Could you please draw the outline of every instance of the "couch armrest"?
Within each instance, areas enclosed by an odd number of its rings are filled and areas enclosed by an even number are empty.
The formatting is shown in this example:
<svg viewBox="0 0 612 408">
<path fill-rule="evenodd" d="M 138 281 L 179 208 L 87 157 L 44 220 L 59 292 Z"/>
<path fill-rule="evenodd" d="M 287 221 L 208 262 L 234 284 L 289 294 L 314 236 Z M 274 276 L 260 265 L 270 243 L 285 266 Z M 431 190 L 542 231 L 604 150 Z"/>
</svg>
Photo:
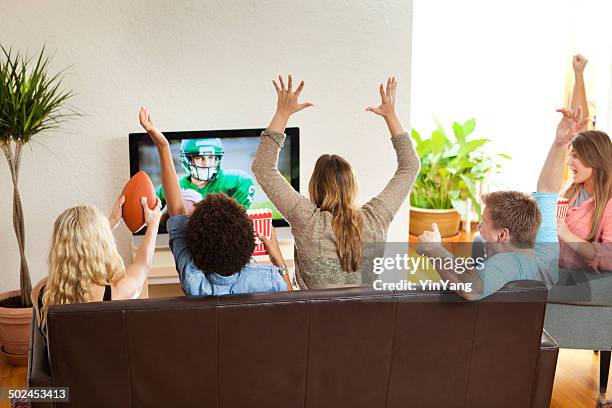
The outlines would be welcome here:
<svg viewBox="0 0 612 408">
<path fill-rule="evenodd" d="M 29 354 L 28 359 L 28 387 L 53 387 L 52 377 L 48 357 L 46 340 L 38 326 L 37 312 L 36 308 L 33 308 L 33 314 L 31 326 Z M 32 402 L 30 406 L 33 408 L 45 408 L 54 406 L 53 402 Z"/>
<path fill-rule="evenodd" d="M 38 326 L 34 309 L 31 327 L 31 332 L 28 362 L 28 385 L 31 387 L 48 387 L 52 386 L 52 377 L 48 359 L 46 340 Z"/>
<path fill-rule="evenodd" d="M 532 408 L 549 408 L 552 394 L 559 348 L 555 341 L 548 334 L 545 330 L 543 330 L 537 365 L 532 404 Z"/>
</svg>

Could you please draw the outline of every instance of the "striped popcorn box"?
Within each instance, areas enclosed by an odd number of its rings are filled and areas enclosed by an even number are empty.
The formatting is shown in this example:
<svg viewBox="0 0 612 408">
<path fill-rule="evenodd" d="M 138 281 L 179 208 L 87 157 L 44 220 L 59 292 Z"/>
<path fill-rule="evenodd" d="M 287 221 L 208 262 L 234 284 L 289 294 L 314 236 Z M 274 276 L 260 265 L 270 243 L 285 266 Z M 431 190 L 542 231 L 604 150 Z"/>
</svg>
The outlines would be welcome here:
<svg viewBox="0 0 612 408">
<path fill-rule="evenodd" d="M 557 216 L 557 221 L 564 221 L 566 217 L 569 205 L 569 199 L 563 198 L 559 198 L 557 204 L 557 210 L 556 214 Z"/>
<path fill-rule="evenodd" d="M 256 244 L 253 256 L 267 255 L 268 253 L 267 249 L 262 241 L 258 238 L 258 234 L 261 234 L 270 239 L 272 232 L 272 213 L 271 209 L 265 208 L 263 209 L 247 210 L 247 214 L 253 222 Z"/>
</svg>

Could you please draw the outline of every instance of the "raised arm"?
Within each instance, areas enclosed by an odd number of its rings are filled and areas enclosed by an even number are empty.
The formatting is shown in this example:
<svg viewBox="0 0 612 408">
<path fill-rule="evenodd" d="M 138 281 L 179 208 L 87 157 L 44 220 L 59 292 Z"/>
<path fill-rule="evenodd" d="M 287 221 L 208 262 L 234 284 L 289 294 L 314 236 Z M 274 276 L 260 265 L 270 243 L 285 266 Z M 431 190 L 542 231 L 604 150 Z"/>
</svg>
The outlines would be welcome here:
<svg viewBox="0 0 612 408">
<path fill-rule="evenodd" d="M 167 211 L 170 216 L 187 214 L 184 199 L 179 184 L 178 179 L 172 158 L 169 142 L 162 133 L 155 128 L 151 120 L 149 112 L 146 108 L 141 107 L 139 113 L 139 119 L 141 125 L 149 135 L 156 146 L 159 154 L 161 171 L 162 185 L 167 205 Z"/>
<path fill-rule="evenodd" d="M 379 87 L 379 91 L 381 98 L 381 104 L 377 107 L 367 107 L 365 111 L 370 111 L 384 118 L 389 130 L 391 137 L 401 134 L 406 133 L 395 111 L 395 99 L 397 87 L 397 81 L 395 77 L 390 77 L 386 84 L 386 89 L 381 82 Z"/>
<path fill-rule="evenodd" d="M 146 197 L 142 197 L 141 202 L 143 209 L 147 229 L 144 237 L 134 256 L 134 262 L 126 270 L 126 276 L 117 282 L 113 287 L 113 299 L 128 299 L 135 298 L 139 296 L 151 266 L 154 254 L 161 212 L 161 202 L 159 198 L 156 198 L 156 205 L 153 210 L 149 209 Z"/>
<path fill-rule="evenodd" d="M 109 219 L 109 223 L 112 229 L 114 230 L 119 224 L 121 220 L 122 216 L 122 207 L 125 202 L 125 196 L 121 195 L 118 199 L 113 208 L 111 213 L 108 218 Z"/>
<path fill-rule="evenodd" d="M 575 80 L 570 104 L 570 108 L 575 112 L 580 107 L 585 118 L 589 118 L 589 114 L 583 73 L 588 60 L 580 54 L 578 54 L 573 57 L 573 67 Z M 588 123 L 588 119 L 585 125 L 580 131 L 586 130 Z"/>
<path fill-rule="evenodd" d="M 418 237 L 418 242 L 416 249 L 418 253 L 425 256 L 429 259 L 439 259 L 434 264 L 442 280 L 447 282 L 456 284 L 460 283 L 469 285 L 470 290 L 457 290 L 455 292 L 466 300 L 477 300 L 482 297 L 483 289 L 483 283 L 478 274 L 474 269 L 463 269 L 458 273 L 452 266 L 458 265 L 454 260 L 454 256 L 441 245 L 441 236 L 437 224 L 433 222 L 432 227 L 432 231 L 426 231 Z M 468 285 L 463 285 L 467 289 Z"/>
<path fill-rule="evenodd" d="M 384 225 L 390 223 L 395 214 L 408 195 L 420 168 L 420 162 L 417 154 L 407 133 L 404 129 L 395 111 L 395 98 L 397 86 L 397 81 L 394 77 L 387 80 L 386 88 L 381 84 L 379 88 L 382 103 L 377 107 L 368 107 L 365 111 L 370 111 L 384 118 L 391 136 L 391 140 L 397 156 L 397 169 L 392 178 L 385 187 L 382 192 L 367 203 L 364 208 L 372 210 L 382 221 Z"/>
<path fill-rule="evenodd" d="M 537 192 L 559 192 L 562 184 L 565 155 L 570 144 L 573 139 L 588 122 L 588 118 L 583 118 L 581 107 L 578 107 L 576 113 L 569 109 L 559 109 L 556 111 L 562 113 L 563 116 L 557 127 L 555 139 L 550 149 L 541 171 L 537 185 Z"/>
<path fill-rule="evenodd" d="M 282 215 L 291 222 L 292 212 L 300 203 L 307 206 L 311 205 L 309 200 L 297 192 L 293 188 L 281 174 L 278 170 L 277 166 L 279 154 L 285 139 L 284 131 L 290 116 L 295 113 L 313 105 L 309 103 L 299 103 L 298 99 L 304 87 L 303 80 L 299 85 L 297 89 L 293 90 L 293 76 L 289 75 L 286 87 L 283 78 L 279 76 L 280 85 L 273 81 L 277 96 L 277 108 L 273 118 L 270 123 L 267 130 L 263 132 L 252 165 L 252 171 L 263 190 Z"/>
<path fill-rule="evenodd" d="M 278 76 L 280 87 L 274 79 L 272 82 L 275 88 L 277 95 L 277 108 L 275 114 L 268 127 L 268 130 L 275 132 L 284 133 L 289 117 L 293 114 L 313 105 L 312 103 L 299 103 L 298 100 L 301 93 L 304 87 L 304 81 L 301 81 L 297 89 L 293 90 L 293 80 L 291 75 L 288 75 L 288 82 L 286 87 L 282 76 Z"/>
</svg>

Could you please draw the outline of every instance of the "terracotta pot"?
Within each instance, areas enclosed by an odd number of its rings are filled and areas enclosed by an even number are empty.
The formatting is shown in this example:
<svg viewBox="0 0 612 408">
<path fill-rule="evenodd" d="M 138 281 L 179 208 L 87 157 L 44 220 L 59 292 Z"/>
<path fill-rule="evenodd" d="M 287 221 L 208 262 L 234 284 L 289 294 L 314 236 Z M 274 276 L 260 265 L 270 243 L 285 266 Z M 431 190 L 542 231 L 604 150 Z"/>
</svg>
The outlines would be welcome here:
<svg viewBox="0 0 612 408">
<path fill-rule="evenodd" d="M 30 341 L 30 325 L 32 317 L 32 307 L 26 308 L 10 308 L 0 307 L 0 344 L 2 347 L 3 354 L 7 354 L 15 356 L 27 355 Z M 20 291 L 13 291 L 9 292 L 0 293 L 0 301 L 11 297 L 20 295 Z"/>
<path fill-rule="evenodd" d="M 14 366 L 26 366 L 28 363 L 28 354 L 9 354 L 3 351 L 3 347 L 1 345 L 0 347 L 0 356 L 1 356 L 9 363 Z"/>
<path fill-rule="evenodd" d="M 442 237 L 449 237 L 457 235 L 459 233 L 461 218 L 459 213 L 454 209 L 437 210 L 431 209 L 426 209 L 411 207 L 410 210 L 409 233 L 413 235 L 417 236 L 426 231 L 431 230 L 432 223 L 437 223 Z"/>
</svg>

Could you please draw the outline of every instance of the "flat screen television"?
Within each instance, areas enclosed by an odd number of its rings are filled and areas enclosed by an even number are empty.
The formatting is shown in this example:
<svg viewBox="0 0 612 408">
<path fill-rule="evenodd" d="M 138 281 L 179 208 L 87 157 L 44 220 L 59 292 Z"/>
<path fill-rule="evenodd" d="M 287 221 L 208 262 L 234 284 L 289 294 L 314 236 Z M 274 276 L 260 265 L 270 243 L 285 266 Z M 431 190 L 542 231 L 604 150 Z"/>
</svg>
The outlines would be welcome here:
<svg viewBox="0 0 612 408">
<path fill-rule="evenodd" d="M 240 129 L 231 130 L 177 131 L 163 132 L 169 142 L 176 171 L 189 211 L 194 202 L 207 194 L 222 191 L 234 198 L 247 209 L 259 209 L 268 208 L 272 210 L 273 227 L 289 226 L 281 215 L 260 187 L 251 171 L 251 166 L 259 141 L 260 134 L 265 129 Z M 161 185 L 161 178 L 159 158 L 156 147 L 146 133 L 129 133 L 130 176 L 142 170 L 149 175 L 165 208 L 164 194 Z M 279 155 L 278 167 L 280 172 L 295 189 L 299 192 L 299 127 L 287 128 L 285 144 Z M 167 233 L 165 223 L 161 222 L 159 233 Z M 143 229 L 136 234 L 144 234 Z"/>
</svg>

